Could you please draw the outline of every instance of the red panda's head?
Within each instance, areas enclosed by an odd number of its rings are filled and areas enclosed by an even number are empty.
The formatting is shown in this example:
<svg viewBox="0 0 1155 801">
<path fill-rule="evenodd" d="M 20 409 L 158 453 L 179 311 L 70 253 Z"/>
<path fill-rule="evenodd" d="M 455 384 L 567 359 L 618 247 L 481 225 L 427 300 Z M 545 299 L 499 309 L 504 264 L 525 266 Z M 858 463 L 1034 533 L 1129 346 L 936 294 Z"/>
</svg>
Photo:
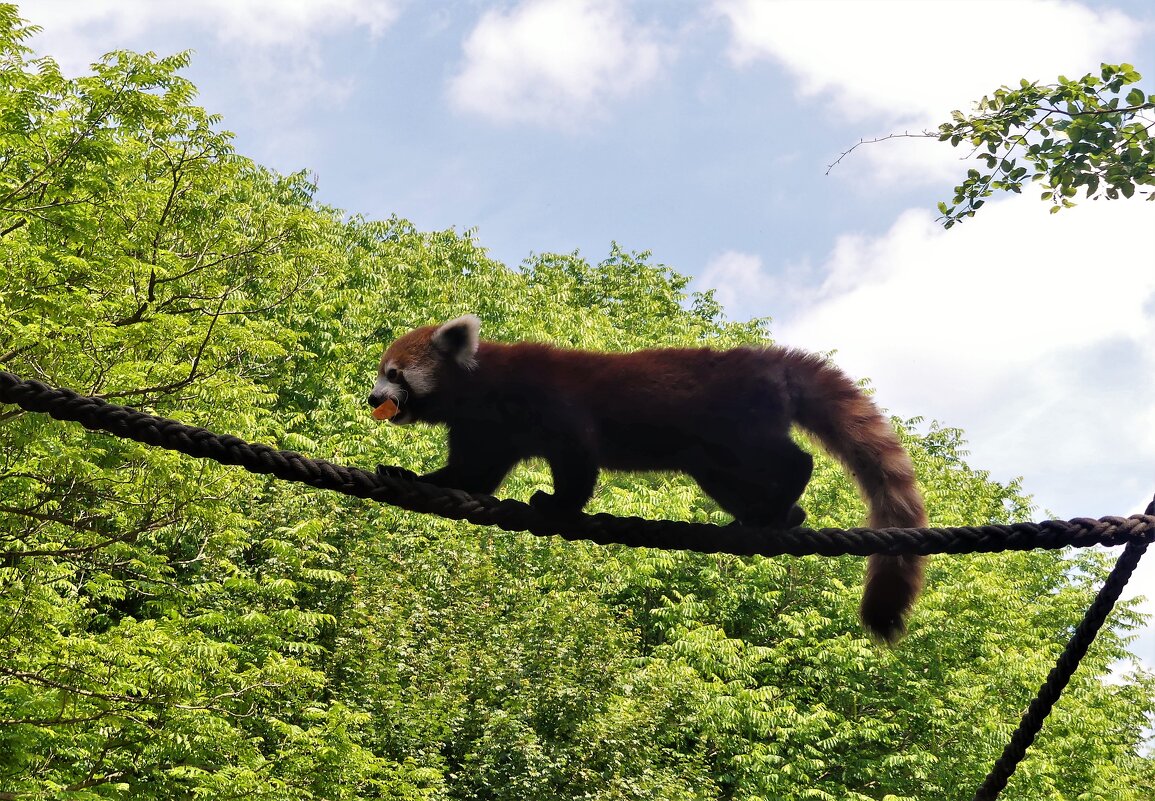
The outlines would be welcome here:
<svg viewBox="0 0 1155 801">
<path fill-rule="evenodd" d="M 438 325 L 425 326 L 406 333 L 387 348 L 381 358 L 377 380 L 367 400 L 374 409 L 391 400 L 399 408 L 390 419 L 397 424 L 408 424 L 421 419 L 437 387 L 450 376 L 474 368 L 479 342 L 480 321 L 475 315 L 469 314 Z"/>
</svg>

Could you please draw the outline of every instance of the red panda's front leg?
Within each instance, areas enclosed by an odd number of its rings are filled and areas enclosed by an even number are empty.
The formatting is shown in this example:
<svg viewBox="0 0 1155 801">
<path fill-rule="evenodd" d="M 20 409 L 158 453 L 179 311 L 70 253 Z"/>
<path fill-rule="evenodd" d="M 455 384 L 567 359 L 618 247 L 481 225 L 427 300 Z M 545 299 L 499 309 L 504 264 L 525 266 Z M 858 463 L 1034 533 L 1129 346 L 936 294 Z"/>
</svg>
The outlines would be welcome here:
<svg viewBox="0 0 1155 801">
<path fill-rule="evenodd" d="M 518 455 L 510 446 L 508 441 L 460 425 L 450 427 L 448 442 L 449 447 L 448 462 L 445 467 L 423 476 L 419 480 L 440 486 L 478 493 L 491 494 L 497 490 L 503 480 L 519 459 Z"/>
</svg>

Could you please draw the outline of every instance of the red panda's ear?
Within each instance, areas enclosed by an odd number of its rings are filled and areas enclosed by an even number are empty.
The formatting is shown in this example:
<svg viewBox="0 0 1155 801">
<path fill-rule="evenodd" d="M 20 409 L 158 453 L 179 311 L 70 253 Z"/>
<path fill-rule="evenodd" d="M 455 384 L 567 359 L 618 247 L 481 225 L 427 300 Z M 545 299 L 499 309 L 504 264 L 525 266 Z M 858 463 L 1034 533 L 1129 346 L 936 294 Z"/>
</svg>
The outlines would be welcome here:
<svg viewBox="0 0 1155 801">
<path fill-rule="evenodd" d="M 432 344 L 440 351 L 453 358 L 464 367 L 472 367 L 479 344 L 480 319 L 474 315 L 468 314 L 442 324 L 431 336 Z"/>
</svg>

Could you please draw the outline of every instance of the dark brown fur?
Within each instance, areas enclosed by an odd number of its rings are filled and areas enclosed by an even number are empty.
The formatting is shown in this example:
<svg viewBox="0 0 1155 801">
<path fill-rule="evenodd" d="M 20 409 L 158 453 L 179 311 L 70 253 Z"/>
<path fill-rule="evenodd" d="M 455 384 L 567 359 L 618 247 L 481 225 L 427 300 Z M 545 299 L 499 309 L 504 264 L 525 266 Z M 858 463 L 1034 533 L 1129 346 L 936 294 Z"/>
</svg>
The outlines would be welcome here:
<svg viewBox="0 0 1155 801">
<path fill-rule="evenodd" d="M 530 502 L 547 512 L 562 514 L 579 511 L 592 495 L 599 469 L 681 471 L 693 477 L 707 493 L 739 521 L 750 525 L 791 526 L 805 518 L 796 503 L 811 475 L 812 459 L 788 435 L 793 421 L 809 431 L 853 473 L 869 505 L 872 527 L 921 527 L 928 523 L 911 463 L 896 434 L 871 401 L 846 375 L 817 355 L 781 348 L 659 349 L 620 354 L 568 350 L 535 343 L 505 344 L 476 340 L 476 318 L 417 329 L 397 340 L 382 357 L 381 376 L 369 403 L 376 406 L 388 397 L 398 402 L 408 421 L 443 423 L 449 426 L 449 463 L 423 480 L 472 492 L 493 493 L 515 463 L 534 455 L 548 460 L 554 478 L 554 494 L 538 493 Z M 904 618 L 922 587 L 922 557 L 871 556 L 868 563 L 861 613 L 866 628 L 891 643 L 904 633 Z M 406 382 L 407 371 L 427 387 L 420 393 Z M 395 382 L 384 379 L 391 367 Z"/>
</svg>

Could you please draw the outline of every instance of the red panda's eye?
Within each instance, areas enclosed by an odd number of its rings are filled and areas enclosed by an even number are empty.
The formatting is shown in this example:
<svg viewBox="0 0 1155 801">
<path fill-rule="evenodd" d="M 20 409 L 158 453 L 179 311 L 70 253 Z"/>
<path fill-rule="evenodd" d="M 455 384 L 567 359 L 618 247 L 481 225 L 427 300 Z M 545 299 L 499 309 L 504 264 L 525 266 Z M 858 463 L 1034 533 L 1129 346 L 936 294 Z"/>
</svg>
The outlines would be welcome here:
<svg viewBox="0 0 1155 801">
<path fill-rule="evenodd" d="M 399 371 L 394 368 L 389 368 L 386 372 L 385 377 L 387 381 L 395 383 L 399 375 Z"/>
</svg>

